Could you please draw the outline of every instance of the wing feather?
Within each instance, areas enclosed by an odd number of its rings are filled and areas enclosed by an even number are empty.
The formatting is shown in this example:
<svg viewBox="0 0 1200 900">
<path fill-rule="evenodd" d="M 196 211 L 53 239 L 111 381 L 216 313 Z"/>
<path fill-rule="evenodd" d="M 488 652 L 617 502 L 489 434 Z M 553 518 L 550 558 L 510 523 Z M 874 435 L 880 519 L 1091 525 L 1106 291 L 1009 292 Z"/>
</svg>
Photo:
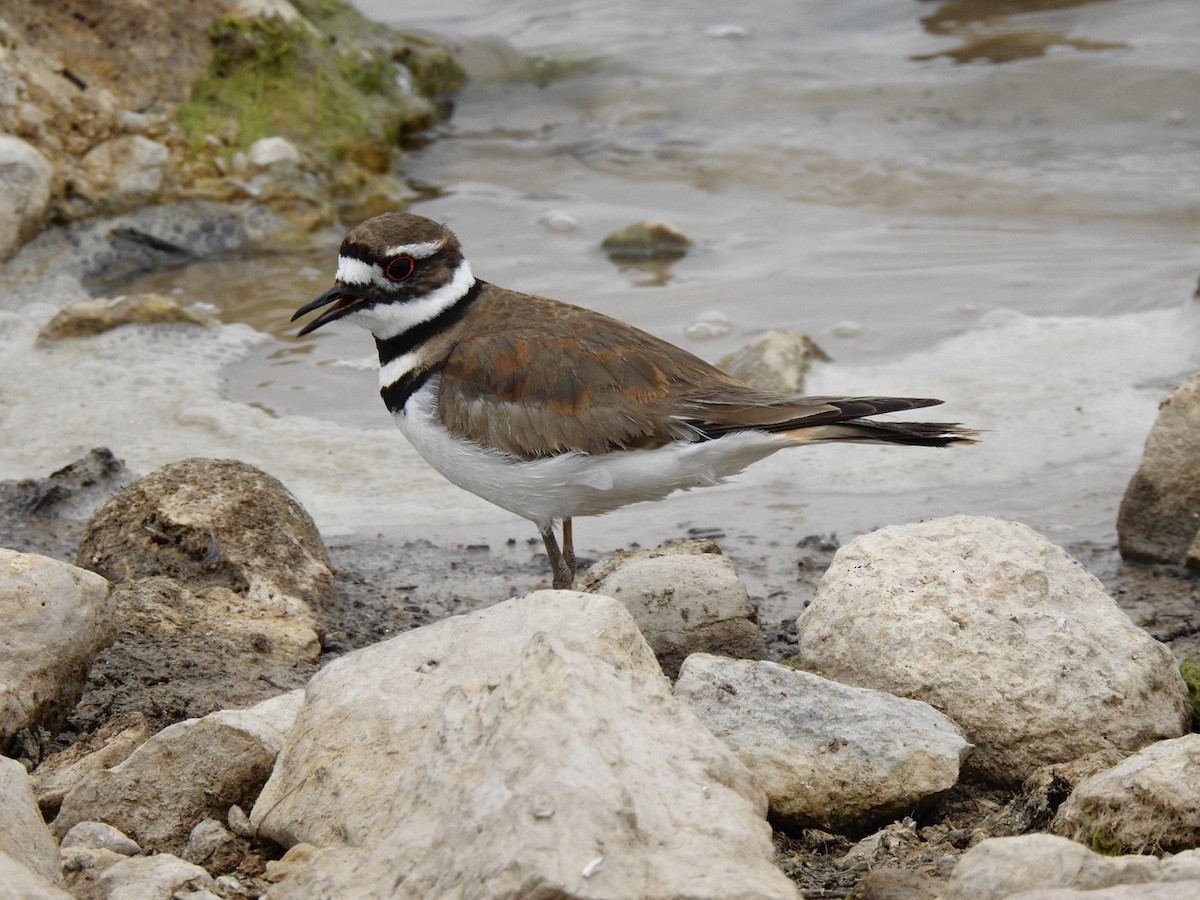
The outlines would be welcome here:
<svg viewBox="0 0 1200 900">
<path fill-rule="evenodd" d="M 623 449 L 650 449 L 675 440 L 702 440 L 749 428 L 781 432 L 842 422 L 866 416 L 933 405 L 941 401 L 927 399 L 802 397 L 774 393 L 747 386 L 686 351 L 638 329 L 594 311 L 552 300 L 486 286 L 462 321 L 458 339 L 440 367 L 439 409 L 444 425 L 456 435 L 525 460 L 574 450 L 594 454 Z"/>
</svg>

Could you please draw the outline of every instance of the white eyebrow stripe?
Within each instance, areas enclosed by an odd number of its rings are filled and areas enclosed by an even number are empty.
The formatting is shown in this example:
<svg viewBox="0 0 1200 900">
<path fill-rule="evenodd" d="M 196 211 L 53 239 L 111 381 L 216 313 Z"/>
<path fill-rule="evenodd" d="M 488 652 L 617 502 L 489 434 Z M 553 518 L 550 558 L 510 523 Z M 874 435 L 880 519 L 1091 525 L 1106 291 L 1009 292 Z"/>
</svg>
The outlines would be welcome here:
<svg viewBox="0 0 1200 900">
<path fill-rule="evenodd" d="M 392 257 L 406 255 L 416 259 L 425 259 L 439 251 L 444 246 L 445 240 L 436 240 L 427 242 L 403 245 L 396 245 L 385 249 L 385 256 Z"/>
<path fill-rule="evenodd" d="M 378 266 L 350 257 L 339 256 L 335 279 L 338 283 L 361 286 L 382 280 L 382 271 Z"/>
</svg>

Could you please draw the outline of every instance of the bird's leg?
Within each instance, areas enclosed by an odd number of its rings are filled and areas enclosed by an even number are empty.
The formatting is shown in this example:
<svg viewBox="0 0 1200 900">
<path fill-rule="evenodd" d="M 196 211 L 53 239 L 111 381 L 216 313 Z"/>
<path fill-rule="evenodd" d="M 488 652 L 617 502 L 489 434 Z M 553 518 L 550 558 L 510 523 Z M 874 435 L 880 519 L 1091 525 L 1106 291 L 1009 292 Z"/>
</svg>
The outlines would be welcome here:
<svg viewBox="0 0 1200 900">
<path fill-rule="evenodd" d="M 576 558 L 573 543 L 573 532 L 572 519 L 568 517 L 562 520 L 562 553 L 566 567 L 570 574 L 573 584 L 576 571 Z"/>
<path fill-rule="evenodd" d="M 551 524 L 544 530 L 540 532 L 546 549 L 553 575 L 552 585 L 553 589 L 570 589 L 573 583 L 573 573 L 568 567 L 560 549 Z"/>
</svg>

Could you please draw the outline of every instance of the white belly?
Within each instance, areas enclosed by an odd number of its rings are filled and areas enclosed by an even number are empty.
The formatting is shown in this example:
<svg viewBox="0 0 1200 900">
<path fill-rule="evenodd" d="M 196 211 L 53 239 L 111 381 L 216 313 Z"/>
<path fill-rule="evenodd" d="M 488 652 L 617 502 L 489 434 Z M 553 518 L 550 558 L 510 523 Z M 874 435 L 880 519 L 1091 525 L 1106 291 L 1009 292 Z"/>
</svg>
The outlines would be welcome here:
<svg viewBox="0 0 1200 900">
<path fill-rule="evenodd" d="M 529 461 L 515 460 L 506 454 L 454 438 L 433 416 L 437 379 L 432 379 L 407 402 L 405 411 L 394 415 L 400 429 L 422 457 L 452 483 L 545 528 L 555 520 L 579 516 L 598 515 L 638 501 L 662 499 L 675 491 L 718 484 L 751 464 L 793 443 L 786 437 L 759 432 L 738 432 L 710 441 L 673 443 L 654 450 L 620 451 L 596 455 L 575 452 Z"/>
</svg>

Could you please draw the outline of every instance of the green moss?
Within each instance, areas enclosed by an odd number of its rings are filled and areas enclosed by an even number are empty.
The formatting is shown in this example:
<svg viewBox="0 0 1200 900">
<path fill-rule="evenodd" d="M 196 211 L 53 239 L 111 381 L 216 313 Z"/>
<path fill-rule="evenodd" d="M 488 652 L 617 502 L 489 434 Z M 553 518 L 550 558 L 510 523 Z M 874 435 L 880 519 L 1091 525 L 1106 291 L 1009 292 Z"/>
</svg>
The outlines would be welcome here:
<svg viewBox="0 0 1200 900">
<path fill-rule="evenodd" d="M 1098 827 L 1092 830 L 1090 838 L 1090 847 L 1092 851 L 1105 856 L 1119 856 L 1125 853 L 1122 843 L 1107 829 Z"/>
<path fill-rule="evenodd" d="M 396 32 L 366 20 L 340 0 L 308 0 L 297 5 L 316 30 L 303 22 L 292 24 L 277 18 L 247 19 L 226 16 L 214 20 L 210 29 L 212 54 L 207 74 L 194 83 L 189 100 L 179 110 L 179 124 L 198 154 L 207 147 L 208 135 L 216 135 L 230 150 L 243 149 L 262 137 L 281 134 L 327 162 L 362 155 L 364 147 L 395 148 L 402 134 L 430 125 L 437 116 L 437 106 L 407 91 L 398 78 L 398 48 L 408 47 L 411 58 L 424 58 Z M 453 65 L 444 49 L 440 55 L 430 52 L 435 65 Z M 373 38 L 357 40 L 358 32 Z"/>
<path fill-rule="evenodd" d="M 1185 658 L 1180 664 L 1180 672 L 1187 686 L 1193 710 L 1193 719 L 1200 722 L 1200 655 L 1192 655 Z"/>
<path fill-rule="evenodd" d="M 297 0 L 293 4 L 306 19 L 339 42 L 370 48 L 378 55 L 405 66 L 411 75 L 414 87 L 424 96 L 435 99 L 445 97 L 460 89 L 465 81 L 465 73 L 444 46 L 430 39 L 396 31 L 365 18 L 354 8 L 341 0 Z"/>
</svg>

